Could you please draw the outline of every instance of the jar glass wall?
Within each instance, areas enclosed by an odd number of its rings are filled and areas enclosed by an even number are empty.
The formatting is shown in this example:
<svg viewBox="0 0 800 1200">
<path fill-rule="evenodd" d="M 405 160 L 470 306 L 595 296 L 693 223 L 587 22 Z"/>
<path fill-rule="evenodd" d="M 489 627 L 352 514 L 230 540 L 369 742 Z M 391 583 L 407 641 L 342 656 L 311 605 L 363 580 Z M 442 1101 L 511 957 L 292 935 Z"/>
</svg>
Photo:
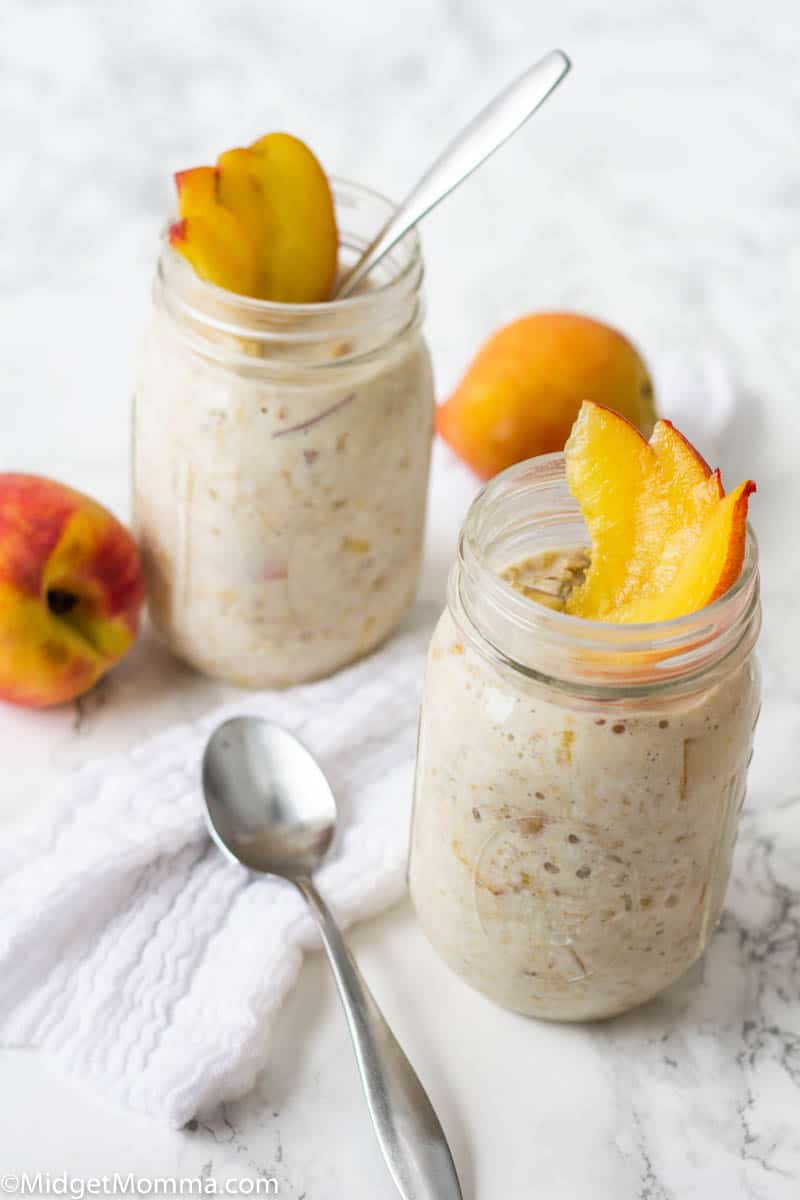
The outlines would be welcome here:
<svg viewBox="0 0 800 1200">
<path fill-rule="evenodd" d="M 247 686 L 284 686 L 327 674 L 375 648 L 399 622 L 415 595 L 423 535 L 433 416 L 431 361 L 421 333 L 422 264 L 416 235 L 409 234 L 376 271 L 372 287 L 349 299 L 316 305 L 282 305 L 234 295 L 205 282 L 165 243 L 155 286 L 155 311 L 139 364 L 134 405 L 134 519 L 145 563 L 153 623 L 178 655 L 205 672 Z M 360 252 L 391 212 L 390 202 L 363 188 L 339 182 L 334 187 L 344 266 Z"/>
<path fill-rule="evenodd" d="M 421 719 L 409 874 L 412 899 L 424 930 L 447 962 L 469 982 L 506 1007 L 535 1016 L 568 1020 L 607 1017 L 647 1000 L 677 978 L 702 952 L 722 910 L 759 705 L 759 682 L 752 652 L 760 622 L 756 546 L 750 535 L 742 577 L 724 597 L 700 613 L 658 625 L 622 626 L 585 621 L 531 602 L 499 577 L 502 570 L 541 551 L 587 545 L 587 532 L 566 486 L 562 456 L 551 455 L 506 471 L 485 488 L 470 510 L 450 580 L 449 600 L 430 647 Z"/>
</svg>

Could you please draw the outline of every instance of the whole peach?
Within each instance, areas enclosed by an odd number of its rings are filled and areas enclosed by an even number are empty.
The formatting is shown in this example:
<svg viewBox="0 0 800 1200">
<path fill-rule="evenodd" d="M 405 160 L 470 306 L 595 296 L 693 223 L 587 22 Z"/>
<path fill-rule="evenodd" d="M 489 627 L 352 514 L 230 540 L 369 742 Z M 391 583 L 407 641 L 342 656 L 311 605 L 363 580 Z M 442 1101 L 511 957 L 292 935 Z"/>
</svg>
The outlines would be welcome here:
<svg viewBox="0 0 800 1200">
<path fill-rule="evenodd" d="M 125 654 L 136 638 L 144 594 L 143 577 L 137 547 L 130 533 L 114 516 L 90 498 L 55 481 L 31 475 L 0 472 L 0 698 L 23 706 L 46 707 L 69 701 L 87 690 Z"/>
<path fill-rule="evenodd" d="M 655 420 L 653 388 L 647 368 L 634 346 L 618 331 L 598 321 L 575 313 L 548 312 L 527 315 L 496 331 L 480 349 L 455 391 L 437 410 L 437 431 L 478 475 L 487 479 L 514 463 L 539 455 L 562 450 L 583 401 L 589 399 L 621 413 L 648 436 Z"/>
</svg>

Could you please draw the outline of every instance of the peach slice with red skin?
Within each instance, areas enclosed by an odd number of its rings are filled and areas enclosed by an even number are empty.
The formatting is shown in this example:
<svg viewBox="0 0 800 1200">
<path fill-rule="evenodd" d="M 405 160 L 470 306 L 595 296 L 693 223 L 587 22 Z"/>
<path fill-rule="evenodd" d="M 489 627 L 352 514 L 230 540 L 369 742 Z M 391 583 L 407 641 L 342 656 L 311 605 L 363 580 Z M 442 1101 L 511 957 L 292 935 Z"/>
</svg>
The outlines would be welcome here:
<svg viewBox="0 0 800 1200">
<path fill-rule="evenodd" d="M 332 193 L 324 172 L 313 153 L 297 137 L 277 132 L 261 138 L 249 148 L 235 148 L 220 154 L 215 167 L 200 167 L 175 173 L 181 219 L 170 229 L 170 242 L 203 278 L 230 291 L 262 299 L 287 303 L 316 303 L 328 299 L 336 275 L 338 255 L 338 237 Z"/>
<path fill-rule="evenodd" d="M 199 167 L 175 173 L 175 180 L 181 219 L 170 227 L 169 236 L 170 244 L 189 261 L 198 275 L 228 290 L 247 290 L 248 294 L 259 287 L 257 265 L 240 222 L 220 201 L 220 173 L 217 167 Z"/>
<path fill-rule="evenodd" d="M 657 422 L 649 442 L 619 414 L 591 402 L 584 402 L 565 449 L 567 482 L 582 511 L 592 542 L 592 559 L 584 581 L 571 595 L 565 608 L 574 615 L 621 623 L 645 623 L 667 620 L 696 611 L 721 596 L 738 577 L 744 560 L 748 498 L 756 486 L 749 480 L 726 497 L 718 471 L 713 471 L 686 438 L 667 421 Z"/>
<path fill-rule="evenodd" d="M 176 172 L 174 178 L 178 199 L 180 216 L 185 218 L 191 215 L 202 214 L 219 202 L 218 187 L 219 173 L 216 167 L 204 166 Z"/>
</svg>

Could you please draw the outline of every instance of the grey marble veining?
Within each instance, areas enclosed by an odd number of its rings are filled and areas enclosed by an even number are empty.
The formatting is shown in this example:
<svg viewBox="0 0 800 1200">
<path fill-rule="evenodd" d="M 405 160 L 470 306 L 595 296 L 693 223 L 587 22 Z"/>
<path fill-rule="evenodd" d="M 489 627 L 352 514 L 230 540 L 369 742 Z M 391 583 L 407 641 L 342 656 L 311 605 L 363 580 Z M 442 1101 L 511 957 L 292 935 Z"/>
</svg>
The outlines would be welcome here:
<svg viewBox="0 0 800 1200">
<path fill-rule="evenodd" d="M 111 4 L 106 0 L 4 0 L 0 12 L 0 133 L 6 186 L 0 190 L 0 469 L 27 469 L 61 477 L 126 513 L 130 366 L 146 312 L 158 234 L 171 203 L 171 172 L 277 127 L 305 136 L 329 169 L 399 196 L 455 129 L 513 75 L 555 44 L 571 53 L 575 72 L 534 121 L 424 225 L 429 336 L 443 396 L 490 329 L 525 310 L 558 306 L 584 310 L 617 323 L 649 352 L 711 344 L 726 355 L 740 383 L 739 413 L 722 452 L 727 478 L 756 477 L 753 516 L 762 551 L 765 621 L 761 647 L 765 699 L 750 790 L 725 916 L 705 959 L 659 1001 L 605 1026 L 562 1028 L 527 1022 L 492 1008 L 444 970 L 403 908 L 356 932 L 354 944 L 379 997 L 426 1080 L 452 1137 L 469 1197 L 560 1200 L 794 1200 L 800 1193 L 800 663 L 798 518 L 800 442 L 800 154 L 800 17 L 795 0 L 563 0 L 546 6 L 515 0 L 414 0 L 394 6 L 359 0 L 324 5 L 307 0 L 216 0 Z M 313 961 L 275 1030 L 271 1063 L 254 1094 L 176 1133 L 112 1110 L 27 1055 L 0 1054 L 8 1096 L 0 1138 L 0 1168 L 275 1177 L 290 1200 L 391 1195 L 368 1128 L 343 1026 L 321 963 Z M 94 694 L 64 713 L 0 713 L 0 814 L 8 816 L 49 792 L 67 769 L 234 694 L 184 671 L 148 641 Z"/>
</svg>

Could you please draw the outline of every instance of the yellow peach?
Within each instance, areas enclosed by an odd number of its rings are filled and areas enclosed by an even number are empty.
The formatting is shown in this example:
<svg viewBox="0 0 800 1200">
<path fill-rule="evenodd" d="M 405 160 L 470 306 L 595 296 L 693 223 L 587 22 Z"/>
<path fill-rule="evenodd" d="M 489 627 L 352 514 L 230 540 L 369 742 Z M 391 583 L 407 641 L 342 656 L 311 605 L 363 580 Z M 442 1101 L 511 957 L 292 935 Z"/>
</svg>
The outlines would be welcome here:
<svg viewBox="0 0 800 1200">
<path fill-rule="evenodd" d="M 437 431 L 482 478 L 488 478 L 516 462 L 545 453 L 562 450 L 584 399 L 594 400 L 620 412 L 649 435 L 655 418 L 653 389 L 648 369 L 634 347 L 620 332 L 597 321 L 576 314 L 555 312 L 528 315 L 498 330 L 481 348 L 455 391 L 437 411 Z"/>
<path fill-rule="evenodd" d="M 176 172 L 174 178 L 178 198 L 180 215 L 184 218 L 194 215 L 202 215 L 219 202 L 218 190 L 219 174 L 216 168 L 204 166 Z"/>
<path fill-rule="evenodd" d="M 332 193 L 324 172 L 312 152 L 301 141 L 287 134 L 277 133 L 262 137 L 251 148 L 237 148 L 221 153 L 215 167 L 206 166 L 178 172 L 175 176 L 181 220 L 172 227 L 169 238 L 174 248 L 186 258 L 201 277 L 229 291 L 266 300 L 290 303 L 315 303 L 328 299 L 337 271 L 338 239 Z"/>
<path fill-rule="evenodd" d="M 188 261 L 200 277 L 224 289 L 246 295 L 257 294 L 259 279 L 258 264 L 245 236 L 230 213 L 217 204 L 205 215 L 194 214 L 173 224 L 169 231 L 170 244 Z"/>
<path fill-rule="evenodd" d="M 649 441 L 621 415 L 592 402 L 584 402 L 565 449 L 567 482 L 582 511 L 591 539 L 591 562 L 583 583 L 570 595 L 565 608 L 574 615 L 620 623 L 645 623 L 667 620 L 694 612 L 721 596 L 739 576 L 744 558 L 748 499 L 756 485 L 749 480 L 725 496 L 718 470 L 713 472 L 689 442 L 667 421 L 658 421 Z"/>
<path fill-rule="evenodd" d="M 286 133 L 273 133 L 261 138 L 252 145 L 251 149 L 257 161 L 257 172 L 268 204 L 270 237 L 267 291 L 265 298 L 290 303 L 320 302 L 328 299 L 336 276 L 338 252 L 338 237 L 332 193 L 326 176 L 316 157 L 302 141 Z"/>
<path fill-rule="evenodd" d="M 268 202 L 258 175 L 256 157 L 249 148 L 235 148 L 225 152 L 218 157 L 216 170 L 218 177 L 218 197 L 223 206 L 234 215 L 248 238 L 258 260 L 264 263 L 268 260 L 270 241 L 270 216 Z"/>
</svg>

